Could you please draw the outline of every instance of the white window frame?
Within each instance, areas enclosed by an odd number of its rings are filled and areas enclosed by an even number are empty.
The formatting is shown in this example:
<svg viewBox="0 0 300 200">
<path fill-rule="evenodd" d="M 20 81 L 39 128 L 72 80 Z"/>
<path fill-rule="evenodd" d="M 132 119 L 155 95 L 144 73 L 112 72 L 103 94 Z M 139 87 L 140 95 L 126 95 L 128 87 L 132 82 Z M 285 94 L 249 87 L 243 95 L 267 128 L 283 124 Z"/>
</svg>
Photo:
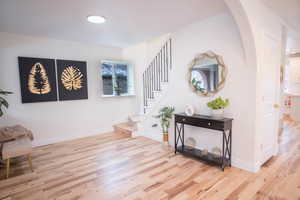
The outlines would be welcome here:
<svg viewBox="0 0 300 200">
<path fill-rule="evenodd" d="M 135 96 L 134 76 L 134 72 L 133 65 L 128 62 L 124 61 L 110 60 L 102 60 L 101 62 L 100 69 L 102 92 L 102 97 L 118 97 L 131 96 Z M 124 94 L 118 95 L 116 93 L 114 87 L 116 84 L 115 65 L 116 65 L 119 64 L 127 65 L 128 73 L 128 92 Z M 111 95 L 107 95 L 103 94 L 103 83 L 102 68 L 102 64 L 104 63 L 108 63 L 112 65 L 112 72 L 113 90 L 113 94 Z"/>
</svg>

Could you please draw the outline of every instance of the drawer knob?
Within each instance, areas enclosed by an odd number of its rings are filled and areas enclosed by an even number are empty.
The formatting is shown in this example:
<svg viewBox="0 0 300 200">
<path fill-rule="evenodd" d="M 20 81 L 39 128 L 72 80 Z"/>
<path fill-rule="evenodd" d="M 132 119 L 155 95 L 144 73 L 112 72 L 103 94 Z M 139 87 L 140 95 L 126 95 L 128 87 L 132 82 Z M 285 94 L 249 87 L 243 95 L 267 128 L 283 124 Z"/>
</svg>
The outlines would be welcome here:
<svg viewBox="0 0 300 200">
<path fill-rule="evenodd" d="M 209 121 L 208 125 L 211 126 L 211 123 Z"/>
<path fill-rule="evenodd" d="M 185 118 L 181 120 L 183 121 L 187 120 L 185 119 Z"/>
</svg>

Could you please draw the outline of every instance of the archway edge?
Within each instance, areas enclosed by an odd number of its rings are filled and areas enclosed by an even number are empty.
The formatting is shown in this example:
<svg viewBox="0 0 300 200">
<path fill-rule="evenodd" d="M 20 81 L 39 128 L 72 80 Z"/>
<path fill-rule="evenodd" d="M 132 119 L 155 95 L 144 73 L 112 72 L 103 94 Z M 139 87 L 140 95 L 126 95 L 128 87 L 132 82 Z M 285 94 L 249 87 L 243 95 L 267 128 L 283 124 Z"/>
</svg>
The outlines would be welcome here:
<svg viewBox="0 0 300 200">
<path fill-rule="evenodd" d="M 257 62 L 257 51 L 255 39 L 252 26 L 249 19 L 245 9 L 240 0 L 225 0 L 225 2 L 230 10 L 233 17 L 237 24 L 239 30 L 243 45 L 246 61 L 248 65 L 248 66 L 256 68 L 258 63 Z"/>
</svg>

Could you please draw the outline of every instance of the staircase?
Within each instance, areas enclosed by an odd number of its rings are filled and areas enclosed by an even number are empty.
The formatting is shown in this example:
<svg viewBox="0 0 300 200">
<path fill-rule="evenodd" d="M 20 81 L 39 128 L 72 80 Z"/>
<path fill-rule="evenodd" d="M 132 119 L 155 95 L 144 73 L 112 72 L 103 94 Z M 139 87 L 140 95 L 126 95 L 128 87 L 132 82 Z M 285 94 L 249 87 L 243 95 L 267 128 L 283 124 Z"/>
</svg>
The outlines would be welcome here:
<svg viewBox="0 0 300 200">
<path fill-rule="evenodd" d="M 170 38 L 165 41 L 160 49 L 153 59 L 142 74 L 143 84 L 143 104 L 141 114 L 129 116 L 128 122 L 123 123 L 114 125 L 114 131 L 118 133 L 125 134 L 130 137 L 144 136 L 158 141 L 162 141 L 162 135 L 160 126 L 152 126 L 155 124 L 159 124 L 159 120 L 152 117 L 157 111 L 158 113 L 159 106 L 162 106 L 160 102 L 164 97 L 167 93 L 170 79 L 170 75 L 172 70 L 172 41 Z"/>
<path fill-rule="evenodd" d="M 172 69 L 172 42 L 171 38 L 164 43 L 162 47 L 151 62 L 143 73 L 143 110 L 144 114 L 146 114 L 150 112 L 150 111 L 159 99 L 161 96 L 161 92 L 165 89 L 169 81 L 169 76 L 170 72 Z"/>
</svg>

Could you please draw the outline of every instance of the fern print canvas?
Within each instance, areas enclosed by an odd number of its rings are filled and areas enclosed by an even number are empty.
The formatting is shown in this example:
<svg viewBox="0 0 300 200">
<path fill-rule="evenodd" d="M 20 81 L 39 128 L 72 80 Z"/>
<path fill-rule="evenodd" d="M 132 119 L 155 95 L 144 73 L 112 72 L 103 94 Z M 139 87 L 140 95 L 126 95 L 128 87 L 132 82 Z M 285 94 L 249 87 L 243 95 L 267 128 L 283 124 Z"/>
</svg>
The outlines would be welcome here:
<svg viewBox="0 0 300 200">
<path fill-rule="evenodd" d="M 56 81 L 55 60 L 53 59 L 40 58 L 22 57 L 18 57 L 19 65 L 20 83 L 21 89 L 22 103 L 31 103 L 40 102 L 53 101 L 57 101 L 57 90 Z"/>
<path fill-rule="evenodd" d="M 36 94 L 42 95 L 51 92 L 51 88 L 47 74 L 47 73 L 44 67 L 41 63 L 36 63 L 32 68 L 29 75 L 28 80 L 28 88 L 31 93 Z"/>
<path fill-rule="evenodd" d="M 84 61 L 59 60 L 57 60 L 57 61 L 57 76 L 58 80 L 59 96 L 59 100 L 63 101 L 66 100 L 71 100 L 88 99 L 87 78 L 87 73 L 86 62 Z"/>
</svg>

